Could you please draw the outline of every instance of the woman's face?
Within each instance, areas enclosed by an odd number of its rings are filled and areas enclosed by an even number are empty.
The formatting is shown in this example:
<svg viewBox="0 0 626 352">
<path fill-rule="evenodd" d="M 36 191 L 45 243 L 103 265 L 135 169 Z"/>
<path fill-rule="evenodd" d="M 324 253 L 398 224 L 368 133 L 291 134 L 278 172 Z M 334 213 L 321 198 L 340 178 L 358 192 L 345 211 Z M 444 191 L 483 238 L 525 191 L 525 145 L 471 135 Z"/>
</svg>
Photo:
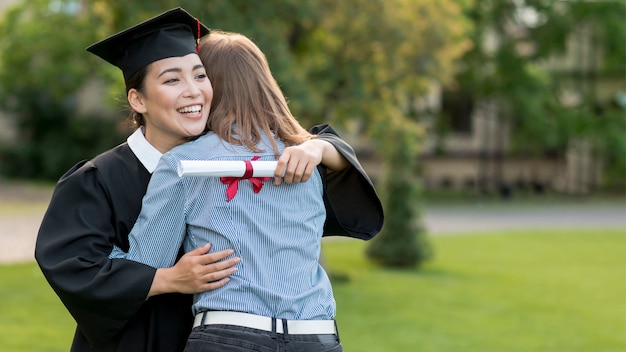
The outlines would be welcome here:
<svg viewBox="0 0 626 352">
<path fill-rule="evenodd" d="M 143 94 L 133 89 L 129 93 L 128 99 L 134 109 L 143 115 L 145 122 L 145 137 L 156 148 L 163 153 L 176 146 L 185 142 L 187 138 L 199 135 L 205 130 L 213 94 L 212 86 L 198 55 L 190 54 L 183 57 L 166 58 L 152 63 L 148 69 L 146 74 Z"/>
</svg>

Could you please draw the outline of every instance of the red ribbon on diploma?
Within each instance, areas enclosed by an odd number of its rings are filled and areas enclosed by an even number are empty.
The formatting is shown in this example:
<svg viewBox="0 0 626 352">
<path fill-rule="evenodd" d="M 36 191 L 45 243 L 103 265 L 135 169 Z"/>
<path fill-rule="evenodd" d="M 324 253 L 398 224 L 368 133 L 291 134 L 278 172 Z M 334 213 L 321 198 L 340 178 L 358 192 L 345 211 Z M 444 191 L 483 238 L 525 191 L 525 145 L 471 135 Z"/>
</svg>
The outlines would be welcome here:
<svg viewBox="0 0 626 352">
<path fill-rule="evenodd" d="M 228 184 L 226 191 L 227 199 L 227 203 L 234 198 L 238 190 L 238 180 L 248 179 L 252 184 L 254 193 L 258 193 L 261 189 L 264 181 L 271 179 L 271 177 L 252 177 L 253 173 L 253 169 L 252 165 L 250 161 L 246 160 L 245 163 L 245 171 L 243 177 L 220 177 L 220 181 L 224 184 Z M 250 160 L 253 161 L 259 159 L 259 156 L 255 156 Z"/>
</svg>

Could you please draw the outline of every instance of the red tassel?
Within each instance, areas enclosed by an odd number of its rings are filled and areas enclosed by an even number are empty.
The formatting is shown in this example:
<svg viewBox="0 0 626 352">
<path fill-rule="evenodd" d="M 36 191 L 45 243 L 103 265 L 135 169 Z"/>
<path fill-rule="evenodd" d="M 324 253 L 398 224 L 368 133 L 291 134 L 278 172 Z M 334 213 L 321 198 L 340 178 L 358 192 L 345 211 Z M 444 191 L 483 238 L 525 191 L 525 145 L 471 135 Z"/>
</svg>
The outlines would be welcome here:
<svg viewBox="0 0 626 352">
<path fill-rule="evenodd" d="M 199 43 L 200 42 L 201 28 L 200 22 L 196 17 L 197 27 L 197 32 L 196 47 L 196 51 L 199 55 L 200 52 Z"/>
</svg>

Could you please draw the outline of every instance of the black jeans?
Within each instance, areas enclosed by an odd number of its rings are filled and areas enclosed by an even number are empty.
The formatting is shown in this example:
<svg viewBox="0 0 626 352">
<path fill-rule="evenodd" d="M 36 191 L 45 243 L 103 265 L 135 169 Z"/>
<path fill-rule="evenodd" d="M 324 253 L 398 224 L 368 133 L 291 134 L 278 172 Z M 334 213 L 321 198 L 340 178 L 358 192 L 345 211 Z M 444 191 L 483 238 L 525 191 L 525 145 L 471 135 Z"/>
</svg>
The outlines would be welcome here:
<svg viewBox="0 0 626 352">
<path fill-rule="evenodd" d="M 302 335 L 280 334 L 238 326 L 226 325 L 207 325 L 194 328 L 190 335 L 184 352 L 245 352 L 249 351 L 266 352 L 339 352 L 343 351 L 338 335 Z"/>
</svg>

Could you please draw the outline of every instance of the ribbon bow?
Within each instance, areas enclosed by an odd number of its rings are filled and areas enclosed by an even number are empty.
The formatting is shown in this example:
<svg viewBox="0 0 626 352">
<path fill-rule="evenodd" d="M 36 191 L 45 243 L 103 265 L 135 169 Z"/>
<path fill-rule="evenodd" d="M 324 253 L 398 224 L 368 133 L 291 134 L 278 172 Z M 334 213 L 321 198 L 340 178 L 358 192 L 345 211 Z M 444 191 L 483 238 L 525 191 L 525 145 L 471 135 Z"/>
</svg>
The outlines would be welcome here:
<svg viewBox="0 0 626 352">
<path fill-rule="evenodd" d="M 220 177 L 220 181 L 224 184 L 228 185 L 227 190 L 226 188 L 227 202 L 228 202 L 234 198 L 238 190 L 238 180 L 248 179 L 252 184 L 254 193 L 259 193 L 263 185 L 262 181 L 263 182 L 272 178 L 270 177 L 252 177 L 253 173 L 253 168 L 251 162 L 259 159 L 259 156 L 254 156 L 251 161 L 245 160 L 245 171 L 243 177 Z"/>
</svg>

